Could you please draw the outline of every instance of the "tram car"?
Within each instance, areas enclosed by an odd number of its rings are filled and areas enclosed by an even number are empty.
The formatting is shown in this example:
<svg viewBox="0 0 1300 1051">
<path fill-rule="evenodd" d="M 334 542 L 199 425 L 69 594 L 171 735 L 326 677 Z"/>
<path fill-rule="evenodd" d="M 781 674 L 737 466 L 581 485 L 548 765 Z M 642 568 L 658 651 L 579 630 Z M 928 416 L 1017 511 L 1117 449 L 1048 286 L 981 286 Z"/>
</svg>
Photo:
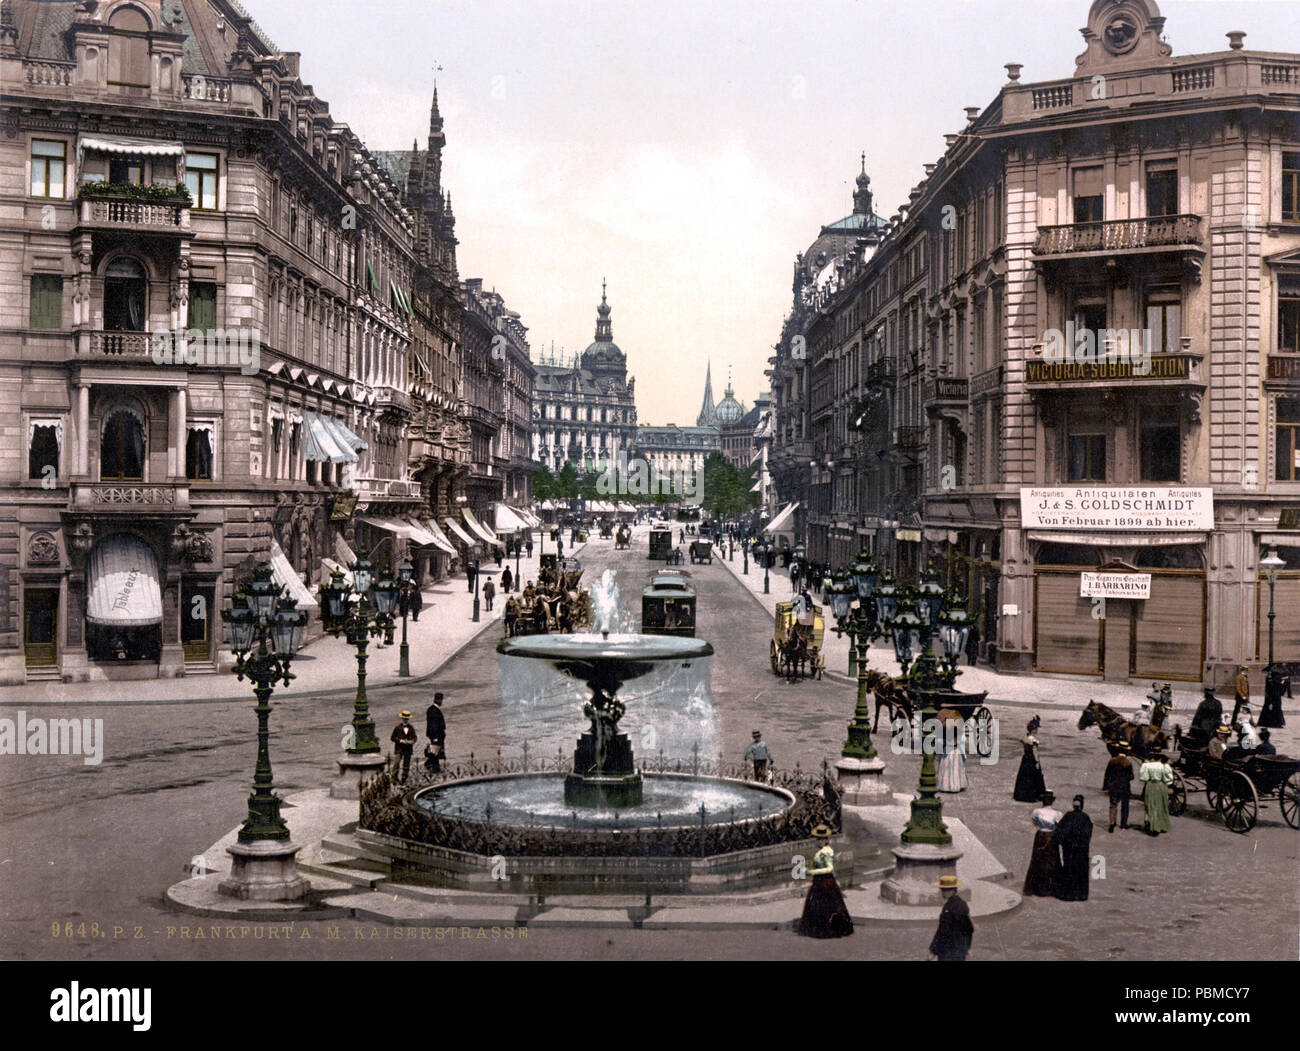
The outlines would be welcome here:
<svg viewBox="0 0 1300 1051">
<path fill-rule="evenodd" d="M 642 592 L 642 633 L 649 635 L 665 635 L 695 637 L 696 597 L 693 587 L 679 574 L 662 574 L 654 577 L 650 586 Z"/>
<path fill-rule="evenodd" d="M 654 560 L 660 560 L 667 561 L 673 554 L 672 532 L 668 529 L 652 529 L 649 535 L 649 559 Z"/>
</svg>

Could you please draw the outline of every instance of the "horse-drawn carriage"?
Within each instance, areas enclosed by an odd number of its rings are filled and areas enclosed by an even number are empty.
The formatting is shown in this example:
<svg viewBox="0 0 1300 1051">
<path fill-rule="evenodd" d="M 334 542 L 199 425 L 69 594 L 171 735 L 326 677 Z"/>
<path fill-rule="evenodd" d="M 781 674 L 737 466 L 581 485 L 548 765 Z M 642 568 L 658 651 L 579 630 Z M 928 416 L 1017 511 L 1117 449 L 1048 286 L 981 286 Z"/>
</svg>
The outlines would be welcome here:
<svg viewBox="0 0 1300 1051">
<path fill-rule="evenodd" d="M 802 617 L 796 616 L 794 602 L 777 602 L 775 617 L 774 636 L 770 644 L 770 659 L 772 672 L 795 681 L 807 675 L 814 675 L 819 679 L 823 677 L 825 662 L 822 650 L 824 639 L 824 618 L 822 608 L 814 604 Z"/>
<path fill-rule="evenodd" d="M 1174 781 L 1169 800 L 1170 813 L 1176 815 L 1185 812 L 1189 790 L 1204 790 L 1211 810 L 1218 814 L 1228 829 L 1237 833 L 1246 833 L 1255 826 L 1263 799 L 1276 797 L 1284 819 L 1292 828 L 1300 828 L 1300 760 L 1280 755 L 1259 755 L 1237 748 L 1228 750 L 1221 759 L 1212 758 L 1208 749 L 1189 746 L 1184 739 L 1174 762 Z"/>
<path fill-rule="evenodd" d="M 618 527 L 615 536 L 615 549 L 630 549 L 631 529 L 628 525 L 623 524 Z"/>
<path fill-rule="evenodd" d="M 600 531 L 600 537 L 603 539 L 610 539 L 613 535 L 613 523 L 608 520 L 602 520 L 599 527 Z"/>
<path fill-rule="evenodd" d="M 643 591 L 642 602 L 642 633 L 654 635 L 695 636 L 696 596 L 694 590 L 682 574 L 674 573 L 660 573 L 655 575 L 650 586 Z"/>
<path fill-rule="evenodd" d="M 691 564 L 707 562 L 711 565 L 713 558 L 712 540 L 708 539 L 698 539 L 691 542 L 689 548 Z"/>
</svg>

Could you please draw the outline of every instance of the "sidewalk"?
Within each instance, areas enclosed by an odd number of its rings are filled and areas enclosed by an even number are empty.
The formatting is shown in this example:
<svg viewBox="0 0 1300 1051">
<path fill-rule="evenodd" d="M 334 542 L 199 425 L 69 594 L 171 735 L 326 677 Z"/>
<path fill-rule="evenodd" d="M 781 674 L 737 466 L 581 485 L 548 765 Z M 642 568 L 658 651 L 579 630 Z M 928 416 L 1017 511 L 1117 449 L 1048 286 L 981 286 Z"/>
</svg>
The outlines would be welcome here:
<svg viewBox="0 0 1300 1051">
<path fill-rule="evenodd" d="M 429 677 L 482 632 L 494 625 L 498 633 L 506 599 L 500 588 L 500 576 L 508 564 L 514 576 L 515 559 L 505 560 L 499 570 L 491 558 L 485 558 L 479 581 L 480 622 L 472 622 L 473 593 L 468 590 L 464 573 L 423 588 L 423 606 L 418 623 L 407 617 L 410 677 L 398 677 L 402 631 L 400 617 L 395 628 L 393 646 L 381 646 L 372 638 L 367 649 L 367 690 L 414 683 Z M 173 678 L 122 682 L 36 683 L 0 688 L 0 706 L 76 703 L 187 703 L 249 700 L 251 686 L 238 681 L 231 672 Z M 277 698 L 356 690 L 356 648 L 327 634 L 305 647 L 292 663 L 293 685 L 276 689 Z M 543 545 L 535 542 L 533 558 L 522 558 L 519 563 L 524 583 L 537 578 Z M 498 590 L 490 613 L 482 596 L 482 585 L 490 578 Z M 581 551 L 585 545 L 570 548 L 566 538 L 565 557 Z M 555 553 L 548 529 L 545 551 Z M 220 644 L 224 647 L 224 628 L 219 629 Z"/>
<path fill-rule="evenodd" d="M 988 691 L 990 702 L 996 702 L 1082 709 L 1091 699 L 1122 712 L 1136 712 L 1149 689 L 1149 684 L 1106 683 L 1096 679 L 1061 676 L 1002 674 L 985 665 L 968 667 L 963 656 L 956 688 L 968 692 Z M 770 570 L 770 594 L 763 594 L 764 571 L 751 558 L 748 576 L 744 575 L 740 548 L 737 544 L 734 562 L 720 560 L 751 593 L 766 612 L 770 623 L 774 623 L 777 602 L 791 601 L 794 596 L 787 570 L 777 566 Z M 850 640 L 848 636 L 839 636 L 832 630 L 835 622 L 828 603 L 823 608 L 826 625 L 823 647 L 827 677 L 848 683 L 847 677 Z M 897 677 L 902 670 L 894 655 L 892 644 L 877 640 L 869 648 L 869 665 Z M 1175 711 L 1194 711 L 1202 697 L 1200 685 L 1193 683 L 1172 683 Z"/>
</svg>

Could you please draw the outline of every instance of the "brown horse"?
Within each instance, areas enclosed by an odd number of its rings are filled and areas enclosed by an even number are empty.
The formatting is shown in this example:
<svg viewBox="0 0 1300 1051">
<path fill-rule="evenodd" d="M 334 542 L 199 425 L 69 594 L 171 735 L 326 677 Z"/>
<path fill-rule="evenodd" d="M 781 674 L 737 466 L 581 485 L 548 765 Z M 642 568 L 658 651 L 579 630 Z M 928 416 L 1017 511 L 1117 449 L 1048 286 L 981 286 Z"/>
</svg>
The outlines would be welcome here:
<svg viewBox="0 0 1300 1051">
<path fill-rule="evenodd" d="M 1111 744 L 1125 743 L 1137 757 L 1146 758 L 1154 753 L 1166 750 L 1170 738 L 1157 726 L 1136 724 L 1126 719 L 1119 713 L 1103 704 L 1090 700 L 1080 717 L 1077 728 L 1083 730 L 1093 725 L 1098 726 L 1102 739 Z"/>
<path fill-rule="evenodd" d="M 874 693 L 876 702 L 873 732 L 878 731 L 880 711 L 883 706 L 888 709 L 891 727 L 896 717 L 896 713 L 900 711 L 910 723 L 914 710 L 911 700 L 904 687 L 887 674 L 870 668 L 866 674 L 866 684 L 868 689 Z"/>
</svg>

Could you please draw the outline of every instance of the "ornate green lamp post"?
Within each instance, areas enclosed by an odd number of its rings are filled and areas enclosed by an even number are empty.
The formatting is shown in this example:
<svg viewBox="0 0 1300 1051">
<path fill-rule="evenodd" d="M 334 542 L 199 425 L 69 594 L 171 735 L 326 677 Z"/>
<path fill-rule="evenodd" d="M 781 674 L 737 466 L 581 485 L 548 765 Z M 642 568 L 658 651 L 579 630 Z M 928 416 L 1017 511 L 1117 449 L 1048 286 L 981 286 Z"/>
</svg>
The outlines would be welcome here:
<svg viewBox="0 0 1300 1051">
<path fill-rule="evenodd" d="M 398 568 L 398 574 L 400 589 L 400 599 L 402 623 L 402 635 L 399 653 L 399 677 L 410 677 L 409 660 L 409 650 L 407 630 L 407 622 L 412 590 L 415 586 L 413 580 L 414 568 L 407 558 Z"/>
<path fill-rule="evenodd" d="M 229 896 L 255 900 L 295 900 L 305 895 L 310 885 L 294 871 L 294 858 L 299 848 L 290 842 L 290 831 L 280 812 L 281 798 L 274 793 L 269 746 L 270 700 L 276 683 L 291 684 L 290 662 L 300 647 L 309 616 L 273 582 L 270 566 L 262 562 L 255 567 L 252 582 L 235 595 L 231 608 L 221 612 L 229 643 L 236 657 L 235 671 L 240 682 L 246 677 L 252 682 L 257 703 L 258 747 L 252 794 L 248 797 L 248 811 L 234 846 L 228 848 L 233 860 L 231 877 L 219 885 L 219 891 Z"/>
<path fill-rule="evenodd" d="M 338 761 L 341 776 L 331 787 L 331 795 L 336 798 L 359 798 L 361 787 L 384 763 L 373 720 L 369 716 L 366 689 L 367 648 L 369 639 L 384 633 L 391 623 L 398 598 L 399 585 L 388 572 L 376 584 L 369 561 L 361 560 L 351 565 L 352 579 L 350 586 L 341 571 L 334 572 L 329 583 L 321 589 L 329 615 L 327 630 L 336 638 L 343 634 L 357 652 L 357 688 L 351 725 L 345 736 L 345 751 Z"/>
</svg>

